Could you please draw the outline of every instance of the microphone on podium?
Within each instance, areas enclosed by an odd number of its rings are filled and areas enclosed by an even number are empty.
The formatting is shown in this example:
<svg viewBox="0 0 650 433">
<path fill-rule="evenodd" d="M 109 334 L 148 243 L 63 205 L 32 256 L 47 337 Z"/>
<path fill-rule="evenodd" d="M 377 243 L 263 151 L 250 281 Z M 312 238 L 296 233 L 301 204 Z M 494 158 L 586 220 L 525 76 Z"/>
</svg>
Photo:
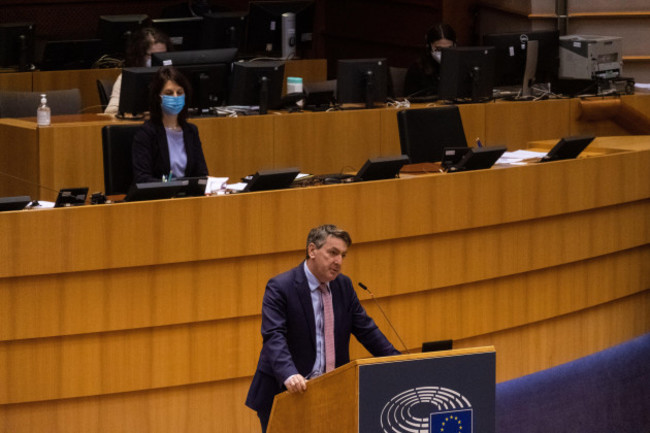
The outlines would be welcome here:
<svg viewBox="0 0 650 433">
<path fill-rule="evenodd" d="M 386 320 L 401 343 L 405 351 L 408 355 L 410 353 L 404 342 L 396 330 L 392 323 L 388 317 L 385 313 L 381 306 L 375 298 L 374 295 L 367 286 L 360 282 L 357 283 L 363 290 L 367 291 L 372 299 L 375 303 Z"/>
</svg>

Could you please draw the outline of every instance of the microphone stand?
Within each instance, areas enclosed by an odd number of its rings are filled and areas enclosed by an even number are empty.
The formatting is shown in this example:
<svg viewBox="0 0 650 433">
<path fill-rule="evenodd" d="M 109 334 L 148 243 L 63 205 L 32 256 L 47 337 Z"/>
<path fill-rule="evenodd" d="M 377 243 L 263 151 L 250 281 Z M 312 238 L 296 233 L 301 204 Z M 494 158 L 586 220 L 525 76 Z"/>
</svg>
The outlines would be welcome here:
<svg viewBox="0 0 650 433">
<path fill-rule="evenodd" d="M 383 310 L 381 306 L 375 298 L 374 294 L 363 283 L 359 282 L 357 283 L 361 288 L 369 293 L 372 299 L 375 303 L 386 320 L 401 343 L 405 351 L 408 355 L 410 353 L 407 347 L 390 320 Z"/>
</svg>

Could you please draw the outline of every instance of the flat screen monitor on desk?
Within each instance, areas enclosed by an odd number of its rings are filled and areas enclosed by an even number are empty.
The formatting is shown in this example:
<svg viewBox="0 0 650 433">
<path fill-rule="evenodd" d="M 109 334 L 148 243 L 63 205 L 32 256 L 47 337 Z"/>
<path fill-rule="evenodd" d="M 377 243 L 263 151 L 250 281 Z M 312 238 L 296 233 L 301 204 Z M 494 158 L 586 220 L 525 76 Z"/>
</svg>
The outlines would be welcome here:
<svg viewBox="0 0 650 433">
<path fill-rule="evenodd" d="M 495 60 L 493 47 L 455 47 L 442 49 L 439 90 L 439 97 L 444 100 L 456 102 L 462 102 L 466 101 L 479 102 L 491 99 L 493 89 Z"/>
<path fill-rule="evenodd" d="M 388 92 L 388 73 L 387 62 L 385 58 L 377 58 L 375 59 L 347 59 L 338 61 L 337 82 L 337 100 L 339 104 L 354 103 L 364 103 L 366 108 L 372 108 L 377 104 L 385 104 Z"/>
<path fill-rule="evenodd" d="M 245 35 L 248 13 L 246 12 L 212 12 L 203 16 L 201 44 L 201 48 L 205 49 L 222 48 L 235 48 L 243 50 L 245 42 Z"/>
<path fill-rule="evenodd" d="M 354 182 L 390 179 L 397 177 L 401 169 L 404 165 L 409 163 L 409 157 L 406 155 L 400 155 L 398 156 L 392 156 L 372 158 L 368 159 L 362 168 L 356 174 L 353 179 Z"/>
<path fill-rule="evenodd" d="M 130 116 L 139 117 L 149 110 L 149 85 L 158 68 L 136 67 L 131 67 L 122 69 L 122 78 L 118 114 L 119 118 Z"/>
<path fill-rule="evenodd" d="M 300 172 L 298 168 L 291 167 L 293 168 L 276 169 L 272 170 L 259 170 L 249 181 L 244 191 L 245 192 L 263 191 L 288 188 L 292 183 Z"/>
<path fill-rule="evenodd" d="M 458 163 L 450 165 L 447 169 L 448 172 L 455 172 L 487 169 L 491 168 L 507 149 L 506 147 L 496 146 L 491 147 L 482 147 L 470 148 L 464 154 Z"/>
<path fill-rule="evenodd" d="M 284 76 L 284 63 L 275 61 L 259 61 L 255 62 L 237 62 L 233 64 L 231 87 L 227 105 L 235 106 L 259 107 L 259 114 L 267 114 L 268 108 L 276 108 L 280 106 Z"/>
<path fill-rule="evenodd" d="M 103 43 L 101 39 L 86 39 L 84 40 L 69 40 L 47 41 L 44 48 L 40 69 L 44 71 L 69 70 L 90 69 L 93 65 L 102 55 L 103 47 Z"/>
<path fill-rule="evenodd" d="M 245 53 L 252 55 L 259 55 L 289 58 L 297 56 L 304 57 L 305 51 L 311 47 L 314 22 L 315 1 L 299 0 L 282 0 L 278 1 L 250 1 Z"/>
<path fill-rule="evenodd" d="M 89 188 L 87 187 L 80 187 L 78 188 L 65 188 L 60 190 L 56 199 L 54 207 L 80 206 L 85 204 Z"/>
<path fill-rule="evenodd" d="M 491 34 L 483 35 L 482 41 L 483 45 L 493 46 L 495 50 L 496 63 L 495 68 L 495 86 L 512 86 L 519 87 L 524 90 L 537 83 L 551 83 L 557 80 L 559 67 L 559 31 L 554 30 L 537 31 Z M 531 41 L 536 41 L 536 51 L 529 50 Z M 527 62 L 532 70 L 526 74 Z"/>
<path fill-rule="evenodd" d="M 204 196 L 206 192 L 206 188 L 208 183 L 208 179 L 207 176 L 202 176 L 198 177 L 184 177 L 177 180 L 188 182 L 187 186 L 178 193 L 178 197 L 191 197 Z"/>
<path fill-rule="evenodd" d="M 22 71 L 30 70 L 33 65 L 34 57 L 34 38 L 35 36 L 34 23 L 30 22 L 21 22 L 17 23 L 0 23 L 0 68 L 10 68 Z"/>
<path fill-rule="evenodd" d="M 13 196 L 11 197 L 0 197 L 0 212 L 7 211 L 23 210 L 31 201 L 31 196 Z"/>
<path fill-rule="evenodd" d="M 107 54 L 123 58 L 126 50 L 126 45 L 130 38 L 133 32 L 142 27 L 148 19 L 148 15 L 144 14 L 128 14 L 124 15 L 103 15 L 99 17 L 98 36 L 103 42 L 103 54 Z"/>
<path fill-rule="evenodd" d="M 187 104 L 191 114 L 196 114 L 204 112 L 210 108 L 225 105 L 228 92 L 228 85 L 232 63 L 237 53 L 237 48 L 226 48 L 222 49 L 196 50 L 159 53 L 152 54 L 152 66 L 172 65 L 185 75 L 192 88 Z"/>
<path fill-rule="evenodd" d="M 195 50 L 201 48 L 201 36 L 203 17 L 183 17 L 179 18 L 166 18 L 152 19 L 151 26 L 161 31 L 169 37 L 175 50 L 179 51 L 188 50 Z"/>
<path fill-rule="evenodd" d="M 128 202 L 135 201 L 145 201 L 152 200 L 167 199 L 175 197 L 185 189 L 188 187 L 189 181 L 187 180 L 175 180 L 177 181 L 161 182 L 137 183 L 132 185 L 126 195 L 124 200 Z"/>
<path fill-rule="evenodd" d="M 422 352 L 431 352 L 445 350 L 451 350 L 453 347 L 453 340 L 449 339 L 450 340 L 443 340 L 424 342 L 422 344 Z"/>
<path fill-rule="evenodd" d="M 540 162 L 545 162 L 576 158 L 594 139 L 596 137 L 590 136 L 569 136 L 561 139 L 545 156 L 541 158 Z"/>
</svg>

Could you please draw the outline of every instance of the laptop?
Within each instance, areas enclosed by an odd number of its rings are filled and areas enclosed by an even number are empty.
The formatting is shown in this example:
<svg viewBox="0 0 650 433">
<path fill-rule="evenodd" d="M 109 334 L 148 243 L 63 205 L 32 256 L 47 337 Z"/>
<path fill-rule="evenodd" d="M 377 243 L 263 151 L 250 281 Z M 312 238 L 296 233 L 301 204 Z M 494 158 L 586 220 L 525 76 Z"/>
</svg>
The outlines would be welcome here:
<svg viewBox="0 0 650 433">
<path fill-rule="evenodd" d="M 545 162 L 576 158 L 594 139 L 594 136 L 569 136 L 561 139 L 545 156 L 541 158 L 540 162 Z"/>
<path fill-rule="evenodd" d="M 87 197 L 89 188 L 87 187 L 82 187 L 78 188 L 65 188 L 60 190 L 56 199 L 54 207 L 56 208 L 60 207 L 77 206 L 84 205 Z"/>
</svg>

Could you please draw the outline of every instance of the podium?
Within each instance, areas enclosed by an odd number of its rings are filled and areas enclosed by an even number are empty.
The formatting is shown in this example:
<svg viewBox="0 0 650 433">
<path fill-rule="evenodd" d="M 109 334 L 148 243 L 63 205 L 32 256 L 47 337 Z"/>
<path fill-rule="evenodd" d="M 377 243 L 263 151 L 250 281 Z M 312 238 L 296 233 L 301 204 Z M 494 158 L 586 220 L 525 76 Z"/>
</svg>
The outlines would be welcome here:
<svg viewBox="0 0 650 433">
<path fill-rule="evenodd" d="M 482 347 L 355 360 L 335 370 L 308 382 L 307 392 L 300 394 L 281 393 L 275 398 L 267 433 L 428 433 L 432 432 L 443 433 L 495 433 L 495 376 L 496 356 L 493 346 Z"/>
</svg>

